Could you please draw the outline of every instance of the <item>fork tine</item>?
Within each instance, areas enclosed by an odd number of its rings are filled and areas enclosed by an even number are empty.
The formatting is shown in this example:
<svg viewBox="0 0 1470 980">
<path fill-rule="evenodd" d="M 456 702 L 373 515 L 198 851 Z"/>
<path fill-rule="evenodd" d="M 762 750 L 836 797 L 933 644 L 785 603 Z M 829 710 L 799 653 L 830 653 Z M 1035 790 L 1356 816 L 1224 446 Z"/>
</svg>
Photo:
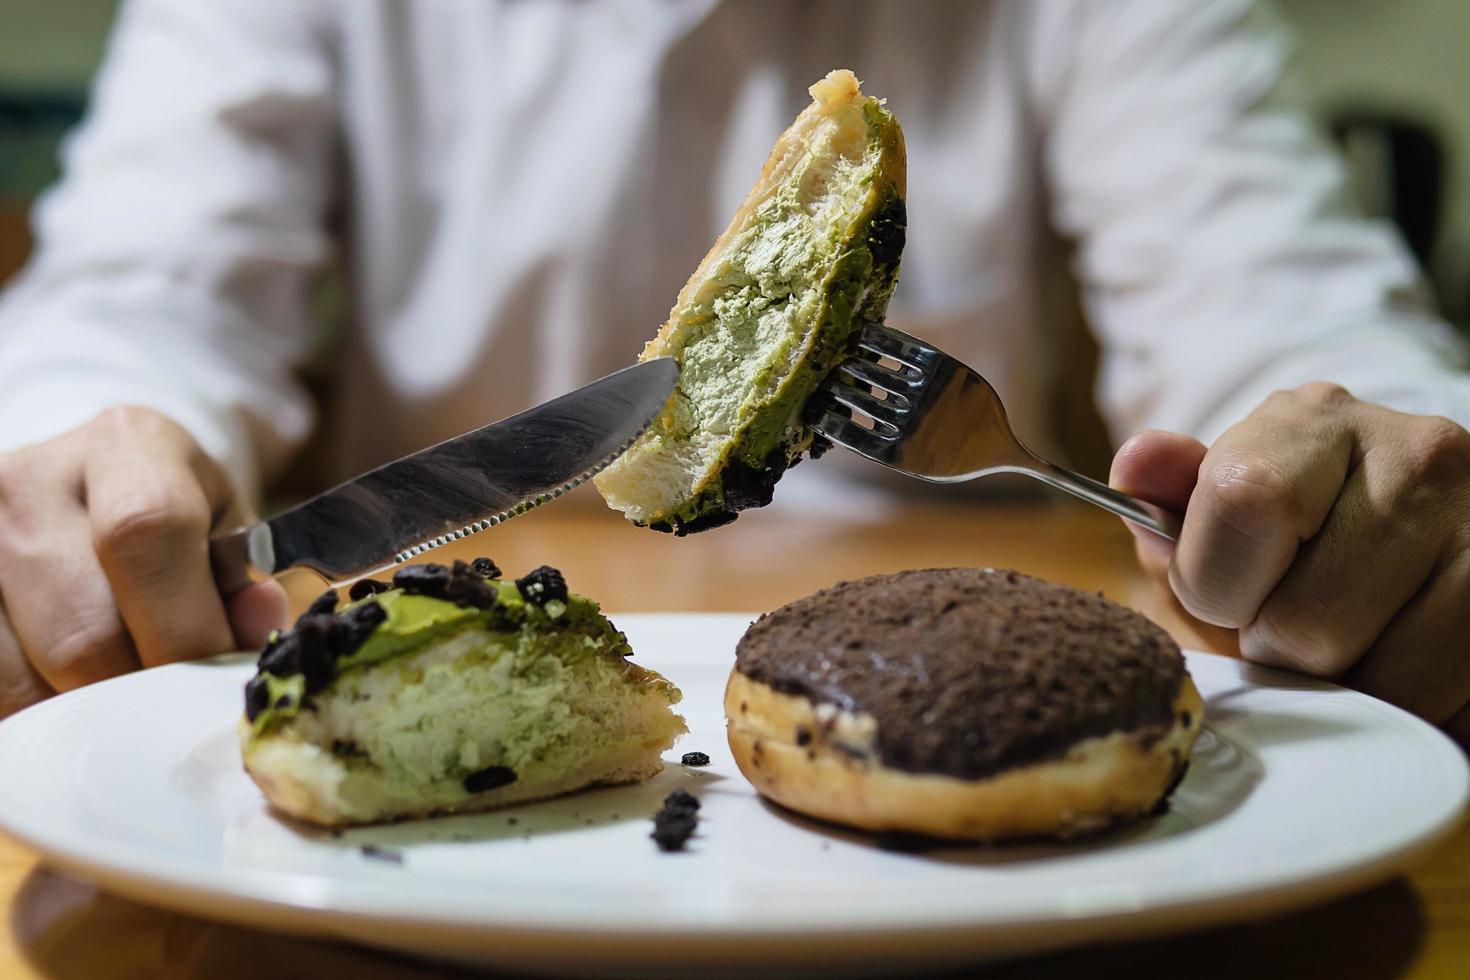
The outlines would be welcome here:
<svg viewBox="0 0 1470 980">
<path fill-rule="evenodd" d="M 850 418 L 831 409 L 822 413 L 811 426 L 814 431 L 836 444 L 865 456 L 881 461 L 890 460 L 894 455 L 898 442 L 895 436 L 883 435 L 860 426 Z"/>
<path fill-rule="evenodd" d="M 896 370 L 874 362 L 857 358 L 851 358 L 838 364 L 839 373 L 866 385 L 900 396 L 910 395 L 918 391 L 923 385 L 923 377 L 912 369 Z"/>
<path fill-rule="evenodd" d="M 880 399 L 867 390 L 852 385 L 840 383 L 826 387 L 826 393 L 831 399 L 853 411 L 869 416 L 879 425 L 898 432 L 908 411 L 908 399 L 902 399 L 903 404 Z"/>
<path fill-rule="evenodd" d="M 891 358 L 912 369 L 922 372 L 942 355 L 934 348 L 908 335 L 881 324 L 869 323 L 864 328 L 859 341 L 860 347 L 874 353 Z"/>
</svg>

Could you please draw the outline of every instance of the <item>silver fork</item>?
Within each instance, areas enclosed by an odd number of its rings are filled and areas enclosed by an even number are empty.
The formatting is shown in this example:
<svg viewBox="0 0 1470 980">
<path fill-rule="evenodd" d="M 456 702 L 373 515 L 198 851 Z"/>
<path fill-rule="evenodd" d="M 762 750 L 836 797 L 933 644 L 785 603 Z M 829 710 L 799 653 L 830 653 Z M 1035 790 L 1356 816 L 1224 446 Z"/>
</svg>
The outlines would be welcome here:
<svg viewBox="0 0 1470 980">
<path fill-rule="evenodd" d="M 1179 516 L 1036 456 L 1015 437 L 998 394 L 983 377 L 953 357 L 920 340 L 882 324 L 869 323 L 862 332 L 857 353 L 839 364 L 808 404 L 808 423 L 822 436 L 865 457 L 913 477 L 937 483 L 962 482 L 994 473 L 1022 473 L 1062 489 L 1171 540 L 1178 538 L 1181 522 Z"/>
</svg>

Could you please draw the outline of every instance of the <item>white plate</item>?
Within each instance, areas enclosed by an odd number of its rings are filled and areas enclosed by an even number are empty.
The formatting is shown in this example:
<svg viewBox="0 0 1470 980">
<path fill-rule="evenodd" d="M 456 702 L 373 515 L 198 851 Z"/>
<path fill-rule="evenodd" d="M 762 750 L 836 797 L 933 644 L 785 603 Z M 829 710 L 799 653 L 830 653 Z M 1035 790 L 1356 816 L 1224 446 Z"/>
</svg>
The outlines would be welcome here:
<svg viewBox="0 0 1470 980">
<path fill-rule="evenodd" d="M 784 814 L 758 800 L 733 764 L 724 741 L 721 693 L 735 643 L 750 616 L 630 615 L 618 617 L 641 661 L 681 685 L 691 732 L 670 755 L 671 768 L 643 786 L 596 791 L 498 813 L 355 831 L 336 837 L 293 828 L 272 817 L 240 767 L 233 728 L 251 666 L 244 657 L 143 671 L 53 699 L 0 724 L 0 825 L 65 869 L 146 902 L 269 928 L 319 933 L 520 969 L 594 973 L 862 966 L 873 970 L 995 956 L 1239 918 L 1313 901 L 1383 878 L 1452 829 L 1466 804 L 1468 768 L 1459 750 L 1440 733 L 1397 709 L 1347 690 L 1202 654 L 1189 654 L 1189 667 L 1208 705 L 1206 728 L 1169 814 L 1103 840 L 1080 844 L 902 853 L 881 850 L 865 839 Z M 691 788 L 704 802 L 699 833 L 686 854 L 661 854 L 648 838 L 650 814 L 676 785 Z M 678 754 L 697 748 L 713 757 L 707 770 L 680 767 Z M 363 854 L 367 842 L 394 849 L 401 864 Z"/>
</svg>

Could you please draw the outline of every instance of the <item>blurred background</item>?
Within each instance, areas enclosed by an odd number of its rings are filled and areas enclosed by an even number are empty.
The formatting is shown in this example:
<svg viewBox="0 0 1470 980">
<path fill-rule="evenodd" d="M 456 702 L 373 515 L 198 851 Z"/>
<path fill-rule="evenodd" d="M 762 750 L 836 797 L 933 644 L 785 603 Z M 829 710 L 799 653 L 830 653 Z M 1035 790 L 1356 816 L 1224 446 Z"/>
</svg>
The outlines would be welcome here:
<svg viewBox="0 0 1470 980">
<path fill-rule="evenodd" d="M 1470 322 L 1470 60 L 1464 56 L 1465 39 L 1470 37 L 1470 4 L 1463 0 L 1277 0 L 1299 34 L 1299 59 L 1311 104 L 1348 156 L 1360 200 L 1368 212 L 1393 218 L 1424 265 L 1444 311 L 1464 329 Z M 85 108 L 89 80 L 103 52 L 115 0 L 0 0 L 0 282 L 23 262 L 28 249 L 26 214 L 31 199 L 55 177 L 57 144 Z"/>
<path fill-rule="evenodd" d="M 1298 61 L 1309 103 L 1347 158 L 1357 194 L 1366 212 L 1393 220 L 1419 259 L 1442 309 L 1462 330 L 1470 330 L 1470 62 L 1462 49 L 1470 33 L 1470 3 L 1465 0 L 1277 0 L 1299 35 Z M 0 0 L 0 284 L 24 262 L 29 246 L 26 214 L 36 195 L 56 177 L 57 146 L 85 109 L 90 78 L 104 49 L 115 0 Z M 1086 434 L 1070 449 L 1075 463 L 1088 472 L 1106 473 L 1106 441 L 1087 396 L 1094 357 L 1086 350 L 1066 367 L 1084 404 L 1055 406 L 1067 430 Z M 1079 327 L 1080 345 L 1091 345 Z"/>
</svg>

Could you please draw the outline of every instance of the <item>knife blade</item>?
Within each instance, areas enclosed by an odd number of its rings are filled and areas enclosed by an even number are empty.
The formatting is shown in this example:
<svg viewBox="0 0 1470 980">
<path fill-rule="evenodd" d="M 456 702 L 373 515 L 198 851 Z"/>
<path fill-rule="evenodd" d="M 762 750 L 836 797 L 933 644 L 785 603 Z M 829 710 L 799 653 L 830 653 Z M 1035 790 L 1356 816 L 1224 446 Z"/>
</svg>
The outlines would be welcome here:
<svg viewBox="0 0 1470 980">
<path fill-rule="evenodd" d="M 662 357 L 629 367 L 529 410 L 469 432 L 377 468 L 268 519 L 212 537 L 209 550 L 217 584 L 226 595 L 292 566 L 310 567 L 336 585 L 413 558 L 440 545 L 494 526 L 559 496 L 590 478 L 626 450 L 662 410 L 678 379 L 679 369 L 673 358 Z"/>
</svg>

